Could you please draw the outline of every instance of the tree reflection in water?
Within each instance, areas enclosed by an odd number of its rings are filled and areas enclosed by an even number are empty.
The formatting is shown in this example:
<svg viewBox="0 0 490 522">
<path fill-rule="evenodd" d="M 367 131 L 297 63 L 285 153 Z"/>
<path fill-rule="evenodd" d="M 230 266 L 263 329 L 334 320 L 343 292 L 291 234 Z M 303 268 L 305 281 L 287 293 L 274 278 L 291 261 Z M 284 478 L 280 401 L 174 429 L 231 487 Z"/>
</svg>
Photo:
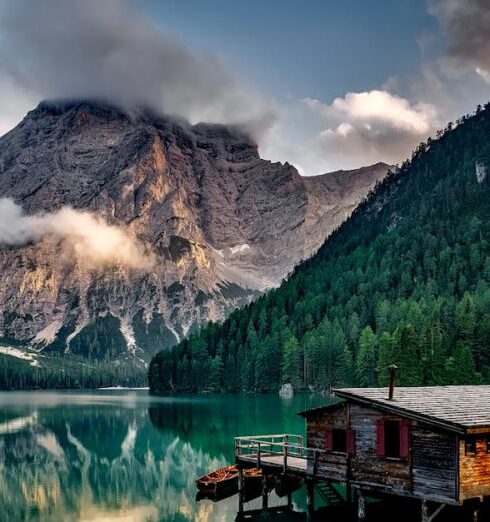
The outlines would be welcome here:
<svg viewBox="0 0 490 522">
<path fill-rule="evenodd" d="M 24 394 L 0 394 L 0 513 L 9 513 L 7 521 L 100 521 L 104 520 L 151 521 L 200 521 L 233 520 L 236 512 L 236 498 L 231 498 L 219 503 L 196 502 L 195 477 L 233 461 L 233 437 L 239 434 L 278 431 L 297 431 L 302 428 L 302 421 L 294 415 L 304 404 L 285 404 L 278 399 L 214 398 L 194 397 L 171 399 L 151 399 L 143 394 L 133 394 L 131 400 L 121 400 L 121 394 Z"/>
</svg>

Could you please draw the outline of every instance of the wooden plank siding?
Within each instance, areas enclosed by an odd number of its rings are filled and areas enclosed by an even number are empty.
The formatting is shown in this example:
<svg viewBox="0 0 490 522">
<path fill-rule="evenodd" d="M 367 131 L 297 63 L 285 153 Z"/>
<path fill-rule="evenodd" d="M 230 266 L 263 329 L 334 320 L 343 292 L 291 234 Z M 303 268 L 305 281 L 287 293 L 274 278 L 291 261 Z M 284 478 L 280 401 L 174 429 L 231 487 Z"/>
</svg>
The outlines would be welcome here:
<svg viewBox="0 0 490 522">
<path fill-rule="evenodd" d="M 317 449 L 326 450 L 326 426 L 334 426 L 339 429 L 348 429 L 347 404 L 343 403 L 325 411 L 312 412 L 307 421 L 307 447 Z M 308 465 L 308 473 L 316 475 L 320 477 L 327 477 L 332 480 L 341 481 L 347 481 L 347 465 L 348 457 L 346 453 L 328 452 L 322 452 L 316 454 L 316 462 L 309 454 Z"/>
<path fill-rule="evenodd" d="M 377 492 L 414 497 L 453 504 L 458 502 L 458 436 L 443 429 L 412 420 L 409 424 L 409 454 L 407 459 L 397 459 L 377 456 L 376 447 L 377 434 L 375 430 L 379 419 L 403 421 L 405 417 L 391 414 L 365 405 L 352 402 L 345 402 L 332 407 L 304 412 L 307 424 L 307 446 L 311 448 L 326 449 L 326 428 L 346 429 L 351 428 L 355 433 L 355 453 L 350 456 L 345 453 L 331 452 L 318 453 L 315 476 L 341 482 L 349 480 L 352 484 Z M 313 463 L 309 459 L 307 471 L 312 472 Z M 487 463 L 490 471 L 490 454 Z"/>
<path fill-rule="evenodd" d="M 411 478 L 410 459 L 404 461 L 380 457 L 376 454 L 376 420 L 385 419 L 402 420 L 398 417 L 384 415 L 382 412 L 355 404 L 350 404 L 350 417 L 351 427 L 356 433 L 356 447 L 355 454 L 351 460 L 351 482 L 361 485 L 374 486 L 378 489 L 396 494 L 405 494 L 411 492 Z"/>
<path fill-rule="evenodd" d="M 461 500 L 483 496 L 490 496 L 490 455 L 487 451 L 487 438 L 483 436 L 476 436 L 476 453 L 473 455 L 466 455 L 465 448 L 465 440 L 461 439 L 459 443 L 460 493 Z"/>
<path fill-rule="evenodd" d="M 456 435 L 442 431 L 414 422 L 412 426 L 411 445 L 413 488 L 414 494 L 427 498 L 445 498 L 458 501 L 457 481 L 458 467 L 457 457 L 458 439 Z"/>
</svg>

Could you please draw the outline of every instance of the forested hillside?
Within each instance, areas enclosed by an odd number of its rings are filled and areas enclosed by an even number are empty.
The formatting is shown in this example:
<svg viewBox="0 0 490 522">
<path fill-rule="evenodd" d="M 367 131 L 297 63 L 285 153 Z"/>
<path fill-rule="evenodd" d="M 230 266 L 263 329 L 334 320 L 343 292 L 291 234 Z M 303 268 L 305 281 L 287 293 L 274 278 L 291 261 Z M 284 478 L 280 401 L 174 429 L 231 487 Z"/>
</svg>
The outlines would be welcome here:
<svg viewBox="0 0 490 522">
<path fill-rule="evenodd" d="M 490 382 L 490 186 L 486 170 L 490 165 L 490 107 L 489 103 L 484 109 L 478 108 L 475 115 L 463 118 L 417 148 L 411 159 L 389 175 L 354 213 L 350 219 L 334 233 L 313 258 L 299 266 L 288 280 L 247 307 L 236 311 L 221 325 L 211 324 L 182 342 L 174 350 L 161 352 L 152 359 L 149 372 L 150 387 L 154 391 L 277 391 L 281 384 L 291 382 L 296 389 L 307 387 L 318 389 L 346 385 L 372 386 L 386 384 L 386 366 L 393 362 L 400 367 L 399 384 L 405 385 Z"/>
<path fill-rule="evenodd" d="M 37 389 L 80 389 L 119 386 L 128 387 L 141 387 L 146 386 L 146 373 L 141 365 L 136 364 L 131 360 L 114 362 L 106 359 L 101 361 L 74 356 L 57 356 L 52 354 L 48 357 L 41 353 L 33 351 L 28 352 L 11 347 L 3 346 L 0 342 L 0 390 Z"/>
</svg>

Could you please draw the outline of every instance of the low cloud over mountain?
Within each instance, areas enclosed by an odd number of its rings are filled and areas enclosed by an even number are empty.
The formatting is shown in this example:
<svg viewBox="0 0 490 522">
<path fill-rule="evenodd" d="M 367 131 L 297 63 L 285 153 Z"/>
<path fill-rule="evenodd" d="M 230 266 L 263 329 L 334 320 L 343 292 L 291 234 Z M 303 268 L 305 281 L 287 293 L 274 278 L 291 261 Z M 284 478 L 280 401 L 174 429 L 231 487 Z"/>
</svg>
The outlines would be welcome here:
<svg viewBox="0 0 490 522">
<path fill-rule="evenodd" d="M 0 9 L 0 29 L 2 36 L 0 51 L 0 92 L 5 96 L 0 103 L 0 112 L 7 111 L 9 104 L 25 105 L 25 110 L 40 98 L 69 97 L 97 97 L 124 104 L 143 104 L 158 110 L 184 117 L 195 123 L 199 121 L 230 123 L 245 123 L 254 131 L 261 131 L 274 117 L 268 104 L 248 86 L 242 85 L 215 55 L 192 51 L 171 34 L 166 32 L 139 11 L 119 0 L 87 0 L 80 2 L 53 0 L 38 2 L 20 0 L 12 2 Z M 11 124 L 16 122 L 0 121 L 0 132 Z"/>
</svg>

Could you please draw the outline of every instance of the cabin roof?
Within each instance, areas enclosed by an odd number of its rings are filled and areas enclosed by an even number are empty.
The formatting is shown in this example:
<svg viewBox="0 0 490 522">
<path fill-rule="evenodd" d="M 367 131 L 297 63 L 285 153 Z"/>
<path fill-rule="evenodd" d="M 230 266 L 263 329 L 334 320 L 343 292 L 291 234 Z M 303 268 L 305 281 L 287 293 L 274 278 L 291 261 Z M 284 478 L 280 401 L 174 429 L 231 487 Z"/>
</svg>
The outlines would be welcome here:
<svg viewBox="0 0 490 522">
<path fill-rule="evenodd" d="M 388 388 L 346 388 L 333 390 L 337 396 L 348 401 L 354 402 L 390 413 L 415 420 L 463 434 L 474 432 L 490 432 L 490 385 L 476 385 L 472 386 L 405 387 L 396 387 L 394 391 L 394 400 L 388 400 Z M 313 410 L 302 412 L 303 416 L 320 411 L 320 407 Z M 322 409 L 326 410 L 331 408 L 335 405 L 327 405 Z"/>
<path fill-rule="evenodd" d="M 345 400 L 334 399 L 335 402 L 330 403 L 325 405 L 313 408 L 308 409 L 297 413 L 299 416 L 306 417 L 334 409 L 345 404 Z"/>
<path fill-rule="evenodd" d="M 490 428 L 490 386 L 484 385 L 474 386 L 448 386 L 426 387 L 396 387 L 394 391 L 394 399 L 390 401 L 388 397 L 388 388 L 347 388 L 334 390 L 335 394 L 339 397 L 373 406 L 383 410 L 450 429 L 451 431 L 465 432 L 475 429 Z"/>
</svg>

